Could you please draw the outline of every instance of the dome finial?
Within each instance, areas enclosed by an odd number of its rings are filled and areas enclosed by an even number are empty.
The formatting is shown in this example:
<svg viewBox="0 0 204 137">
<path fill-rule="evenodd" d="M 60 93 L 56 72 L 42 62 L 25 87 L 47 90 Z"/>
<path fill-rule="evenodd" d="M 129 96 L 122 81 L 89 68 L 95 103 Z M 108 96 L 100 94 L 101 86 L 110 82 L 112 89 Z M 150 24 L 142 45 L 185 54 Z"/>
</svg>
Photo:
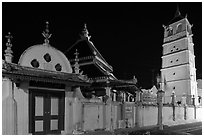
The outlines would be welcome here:
<svg viewBox="0 0 204 137">
<path fill-rule="evenodd" d="M 50 38 L 52 34 L 49 34 L 49 23 L 50 22 L 46 21 L 46 27 L 45 32 L 44 30 L 42 34 L 45 39 L 44 42 L 47 44 L 49 44 L 49 38 Z"/>
<path fill-rule="evenodd" d="M 5 58 L 6 62 L 7 62 L 11 63 L 12 61 L 13 54 L 12 56 L 13 51 L 11 49 L 12 45 L 11 40 L 13 38 L 10 32 L 9 31 L 7 36 L 4 36 L 7 38 L 7 42 L 6 45 L 7 49 L 5 51 Z"/>
<path fill-rule="evenodd" d="M 88 39 L 88 40 L 92 37 L 88 35 L 89 33 L 87 27 L 87 25 L 88 24 L 84 23 L 84 27 L 80 35 L 81 39 Z"/>
</svg>

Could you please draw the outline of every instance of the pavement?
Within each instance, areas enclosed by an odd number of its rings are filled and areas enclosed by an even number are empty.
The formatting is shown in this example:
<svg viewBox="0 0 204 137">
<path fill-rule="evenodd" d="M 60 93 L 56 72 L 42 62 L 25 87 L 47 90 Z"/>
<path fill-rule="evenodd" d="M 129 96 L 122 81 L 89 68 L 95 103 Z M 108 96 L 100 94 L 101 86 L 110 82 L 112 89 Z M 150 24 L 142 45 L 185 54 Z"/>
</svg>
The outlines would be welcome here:
<svg viewBox="0 0 204 137">
<path fill-rule="evenodd" d="M 87 131 L 80 134 L 91 135 L 190 135 L 202 135 L 202 122 L 198 121 L 195 121 L 191 120 L 193 121 L 183 122 L 179 123 L 179 122 L 173 124 L 169 126 L 165 125 L 163 130 L 158 130 L 158 126 L 154 126 L 138 127 L 130 128 L 116 129 L 112 131 L 108 131 L 101 129 L 93 131 Z"/>
<path fill-rule="evenodd" d="M 182 124 L 180 125 L 170 126 L 166 128 L 164 128 L 164 131 L 168 132 L 174 135 L 202 135 L 202 122 L 200 121 L 201 122 L 197 122 Z"/>
</svg>

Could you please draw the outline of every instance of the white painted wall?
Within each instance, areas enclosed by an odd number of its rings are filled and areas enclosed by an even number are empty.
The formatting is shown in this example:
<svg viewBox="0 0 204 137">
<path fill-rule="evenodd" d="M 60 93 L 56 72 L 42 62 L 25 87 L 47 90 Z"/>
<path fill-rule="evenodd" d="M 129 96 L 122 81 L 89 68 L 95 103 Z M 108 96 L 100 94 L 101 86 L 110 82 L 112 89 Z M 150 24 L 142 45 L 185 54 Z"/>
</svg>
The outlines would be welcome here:
<svg viewBox="0 0 204 137">
<path fill-rule="evenodd" d="M 18 135 L 25 135 L 29 134 L 29 128 L 28 130 L 29 126 L 29 93 L 28 89 L 29 83 L 27 82 L 22 82 L 19 87 L 15 87 L 15 91 L 14 93 L 16 102 L 17 102 L 17 132 Z"/>
<path fill-rule="evenodd" d="M 175 107 L 175 119 L 178 120 L 184 120 L 184 107 Z"/>
<path fill-rule="evenodd" d="M 165 125 L 169 125 L 168 124 L 173 122 L 173 108 L 171 107 L 163 107 L 162 111 L 162 115 L 163 119 L 161 120 L 163 120 L 163 124 Z"/>
<path fill-rule="evenodd" d="M 158 120 L 157 122 L 158 116 L 158 107 L 154 106 L 145 106 L 143 112 L 144 110 L 144 123 L 143 121 L 144 125 L 144 126 L 148 126 L 157 125 Z"/>
</svg>

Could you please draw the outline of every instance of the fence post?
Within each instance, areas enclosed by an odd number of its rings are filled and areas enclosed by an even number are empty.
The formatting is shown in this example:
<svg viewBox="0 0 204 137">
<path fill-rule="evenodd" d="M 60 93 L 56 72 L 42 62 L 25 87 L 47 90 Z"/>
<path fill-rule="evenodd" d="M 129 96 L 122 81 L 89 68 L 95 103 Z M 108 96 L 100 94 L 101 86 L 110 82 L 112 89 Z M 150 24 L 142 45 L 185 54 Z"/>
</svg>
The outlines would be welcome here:
<svg viewBox="0 0 204 137">
<path fill-rule="evenodd" d="M 195 100 L 195 96 L 193 94 L 192 99 L 192 104 L 194 108 L 194 119 L 196 119 L 196 107 Z"/>
<path fill-rule="evenodd" d="M 187 108 L 185 103 L 184 105 L 184 120 L 188 119 L 187 118 Z"/>
<path fill-rule="evenodd" d="M 157 96 L 158 110 L 158 122 L 159 130 L 163 130 L 162 117 L 162 111 L 163 105 L 162 100 L 164 92 L 165 91 L 159 90 L 158 89 Z"/>
</svg>

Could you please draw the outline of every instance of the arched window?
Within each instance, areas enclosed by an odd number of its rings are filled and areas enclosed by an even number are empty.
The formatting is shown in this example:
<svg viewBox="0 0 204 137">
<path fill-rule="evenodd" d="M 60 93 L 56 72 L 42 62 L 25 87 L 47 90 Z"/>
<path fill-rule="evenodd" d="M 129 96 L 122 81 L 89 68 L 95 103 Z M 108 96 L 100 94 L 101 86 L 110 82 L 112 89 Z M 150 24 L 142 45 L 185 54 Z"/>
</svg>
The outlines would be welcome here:
<svg viewBox="0 0 204 137">
<path fill-rule="evenodd" d="M 176 33 L 178 33 L 182 31 L 182 24 L 178 24 L 177 27 Z"/>
<path fill-rule="evenodd" d="M 173 29 L 171 28 L 170 27 L 167 31 L 168 34 L 166 35 L 169 36 L 173 35 Z"/>
</svg>

